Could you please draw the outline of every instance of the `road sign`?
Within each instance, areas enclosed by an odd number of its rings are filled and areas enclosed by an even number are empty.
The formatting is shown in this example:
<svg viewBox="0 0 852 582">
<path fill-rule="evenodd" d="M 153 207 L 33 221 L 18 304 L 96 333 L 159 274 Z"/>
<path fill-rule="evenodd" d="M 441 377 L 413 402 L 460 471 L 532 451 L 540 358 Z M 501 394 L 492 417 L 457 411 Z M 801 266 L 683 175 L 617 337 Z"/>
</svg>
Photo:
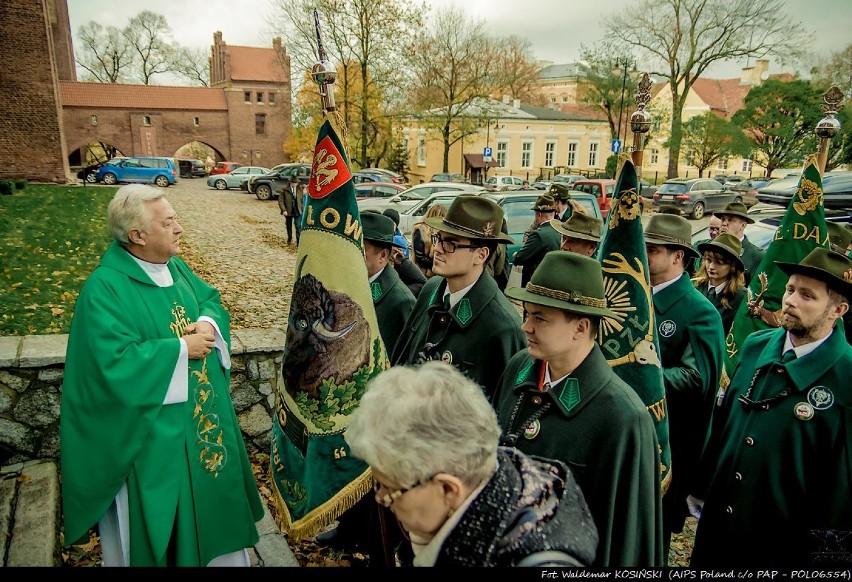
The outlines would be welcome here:
<svg viewBox="0 0 852 582">
<path fill-rule="evenodd" d="M 613 139 L 611 143 L 611 152 L 613 153 L 617 153 L 620 151 L 622 143 L 621 140 L 617 139 Z"/>
<path fill-rule="evenodd" d="M 483 160 L 485 163 L 492 161 L 493 149 L 490 147 L 485 146 L 483 150 Z"/>
</svg>

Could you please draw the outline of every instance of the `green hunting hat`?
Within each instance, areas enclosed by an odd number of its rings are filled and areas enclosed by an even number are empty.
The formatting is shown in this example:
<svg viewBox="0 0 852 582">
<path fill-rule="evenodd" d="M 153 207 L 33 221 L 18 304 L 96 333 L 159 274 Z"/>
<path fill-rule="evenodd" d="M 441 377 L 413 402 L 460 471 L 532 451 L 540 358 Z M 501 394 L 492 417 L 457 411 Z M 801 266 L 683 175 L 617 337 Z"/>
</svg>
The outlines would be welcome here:
<svg viewBox="0 0 852 582">
<path fill-rule="evenodd" d="M 579 212 L 575 212 L 566 220 L 560 223 L 550 222 L 554 229 L 561 234 L 572 238 L 591 241 L 599 243 L 601 239 L 600 233 L 602 226 L 602 221 L 593 216 Z"/>
<path fill-rule="evenodd" d="M 801 274 L 825 282 L 829 288 L 841 293 L 848 301 L 852 300 L 852 259 L 846 256 L 822 247 L 817 247 L 798 263 L 775 262 L 778 267 L 788 275 Z"/>
<path fill-rule="evenodd" d="M 556 208 L 555 201 L 554 197 L 548 194 L 545 194 L 538 197 L 533 206 L 532 209 L 539 212 L 555 212 Z"/>
<path fill-rule="evenodd" d="M 445 216 L 428 218 L 424 220 L 425 224 L 440 231 L 453 234 L 473 240 L 513 243 L 513 239 L 501 231 L 504 216 L 502 208 L 491 199 L 474 194 L 460 194 L 454 198 Z"/>
<path fill-rule="evenodd" d="M 645 243 L 657 244 L 668 246 L 676 246 L 685 250 L 689 254 L 695 257 L 700 257 L 698 251 L 692 247 L 691 242 L 692 229 L 688 221 L 681 216 L 672 214 L 661 214 L 657 213 L 650 218 L 644 230 Z"/>
<path fill-rule="evenodd" d="M 567 251 L 552 251 L 547 253 L 524 288 L 512 287 L 505 289 L 506 296 L 525 302 L 562 309 L 574 313 L 589 315 L 615 317 L 614 313 L 608 309 L 604 288 L 601 263 L 587 256 Z"/>
<path fill-rule="evenodd" d="M 715 239 L 703 242 L 698 245 L 699 252 L 702 253 L 709 251 L 714 252 L 722 251 L 733 258 L 739 266 L 741 271 L 745 270 L 744 264 L 741 258 L 742 252 L 742 245 L 740 240 L 736 237 L 728 233 L 719 234 Z"/>
<path fill-rule="evenodd" d="M 714 212 L 714 215 L 720 218 L 725 215 L 736 216 L 743 219 L 750 224 L 755 222 L 747 213 L 747 207 L 741 202 L 730 202 L 722 210 Z"/>
<path fill-rule="evenodd" d="M 547 193 L 557 201 L 561 201 L 565 202 L 571 198 L 571 190 L 569 186 L 565 184 L 559 183 L 552 183 Z"/>
<path fill-rule="evenodd" d="M 844 255 L 848 255 L 848 248 L 852 240 L 852 231 L 838 223 L 829 221 L 827 225 L 831 247 L 834 251 Z"/>
<path fill-rule="evenodd" d="M 396 227 L 392 219 L 378 212 L 364 211 L 361 215 L 361 222 L 363 230 L 363 239 L 379 245 L 388 247 L 393 246 L 401 246 L 393 242 Z"/>
<path fill-rule="evenodd" d="M 657 212 L 663 214 L 668 214 L 681 215 L 681 210 L 677 207 L 673 205 L 662 205 L 658 208 Z"/>
</svg>

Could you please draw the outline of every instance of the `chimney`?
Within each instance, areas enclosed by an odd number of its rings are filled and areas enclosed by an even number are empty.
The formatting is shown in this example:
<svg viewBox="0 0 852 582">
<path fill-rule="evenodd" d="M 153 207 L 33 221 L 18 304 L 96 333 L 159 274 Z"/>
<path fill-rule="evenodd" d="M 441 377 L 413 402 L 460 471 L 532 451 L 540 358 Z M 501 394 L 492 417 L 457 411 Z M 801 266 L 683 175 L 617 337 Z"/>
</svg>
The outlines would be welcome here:
<svg viewBox="0 0 852 582">
<path fill-rule="evenodd" d="M 520 100 L 518 99 L 514 99 L 513 102 L 513 106 L 515 109 L 519 109 L 520 107 Z"/>
<path fill-rule="evenodd" d="M 765 79 L 768 74 L 769 61 L 765 59 L 760 59 L 755 62 L 755 66 L 751 67 L 746 67 L 742 69 L 741 78 L 741 84 L 748 85 L 760 85 Z"/>
<path fill-rule="evenodd" d="M 508 105 L 510 100 L 510 96 L 508 95 L 503 95 L 502 97 L 502 101 L 503 103 Z"/>
</svg>

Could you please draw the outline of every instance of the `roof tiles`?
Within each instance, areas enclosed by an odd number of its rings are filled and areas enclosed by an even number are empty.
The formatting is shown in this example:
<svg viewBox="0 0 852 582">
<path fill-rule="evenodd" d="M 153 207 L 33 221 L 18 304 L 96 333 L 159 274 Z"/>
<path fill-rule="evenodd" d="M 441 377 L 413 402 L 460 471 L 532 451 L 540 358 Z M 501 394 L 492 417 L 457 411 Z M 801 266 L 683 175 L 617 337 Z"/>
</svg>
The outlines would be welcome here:
<svg viewBox="0 0 852 582">
<path fill-rule="evenodd" d="M 160 110 L 228 110 L 223 89 L 199 87 L 189 87 L 93 83 L 60 81 L 61 100 L 63 107 L 85 107 Z"/>
</svg>

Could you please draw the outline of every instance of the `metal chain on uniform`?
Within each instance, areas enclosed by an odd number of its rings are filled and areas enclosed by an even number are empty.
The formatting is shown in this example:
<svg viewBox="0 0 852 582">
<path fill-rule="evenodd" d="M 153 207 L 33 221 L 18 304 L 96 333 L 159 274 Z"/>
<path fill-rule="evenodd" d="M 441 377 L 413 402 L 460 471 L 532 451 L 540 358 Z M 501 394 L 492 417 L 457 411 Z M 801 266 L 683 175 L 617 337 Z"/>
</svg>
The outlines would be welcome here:
<svg viewBox="0 0 852 582">
<path fill-rule="evenodd" d="M 756 410 L 765 411 L 772 407 L 790 394 L 791 390 L 788 385 L 785 389 L 775 396 L 767 399 L 757 401 L 753 401 L 750 397 L 752 393 L 758 377 L 764 369 L 768 375 L 770 369 L 777 363 L 775 363 L 756 370 L 752 378 L 748 388 L 745 394 L 737 397 L 738 401 L 748 410 Z"/>
</svg>

